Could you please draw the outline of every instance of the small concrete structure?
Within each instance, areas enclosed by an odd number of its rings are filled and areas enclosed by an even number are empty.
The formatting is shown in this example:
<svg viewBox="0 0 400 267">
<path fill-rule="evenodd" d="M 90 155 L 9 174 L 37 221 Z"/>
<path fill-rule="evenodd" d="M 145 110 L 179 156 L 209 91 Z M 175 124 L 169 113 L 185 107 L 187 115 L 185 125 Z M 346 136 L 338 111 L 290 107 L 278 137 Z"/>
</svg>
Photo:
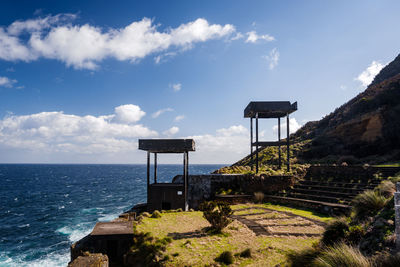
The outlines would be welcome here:
<svg viewBox="0 0 400 267">
<path fill-rule="evenodd" d="M 286 143 L 281 142 L 281 118 L 286 116 L 287 122 L 287 138 L 286 142 L 287 148 L 287 167 L 288 171 L 290 170 L 289 135 L 289 114 L 290 114 L 297 110 L 297 101 L 292 104 L 288 101 L 251 101 L 247 106 L 244 111 L 244 118 L 250 118 L 250 153 L 252 161 L 253 159 L 253 147 L 256 147 L 256 173 L 258 173 L 259 165 L 258 155 L 258 151 L 260 147 L 273 146 L 278 146 L 279 160 L 279 168 L 281 168 L 281 145 L 284 145 Z M 260 142 L 258 139 L 258 118 L 278 118 L 278 142 Z M 253 121 L 254 117 L 256 121 L 256 140 L 257 141 L 253 142 Z"/>
<path fill-rule="evenodd" d="M 396 243 L 396 250 L 399 251 L 400 251 L 400 182 L 397 182 L 396 185 L 396 191 L 394 194 L 394 199 L 395 217 L 395 225 Z"/>
<path fill-rule="evenodd" d="M 181 208 L 186 211 L 189 209 L 188 204 L 188 171 L 189 151 L 195 151 L 195 143 L 193 139 L 139 139 L 139 149 L 147 151 L 147 211 L 175 209 Z M 157 153 L 183 153 L 183 183 L 157 183 Z M 154 183 L 150 184 L 150 153 L 154 153 Z"/>
</svg>

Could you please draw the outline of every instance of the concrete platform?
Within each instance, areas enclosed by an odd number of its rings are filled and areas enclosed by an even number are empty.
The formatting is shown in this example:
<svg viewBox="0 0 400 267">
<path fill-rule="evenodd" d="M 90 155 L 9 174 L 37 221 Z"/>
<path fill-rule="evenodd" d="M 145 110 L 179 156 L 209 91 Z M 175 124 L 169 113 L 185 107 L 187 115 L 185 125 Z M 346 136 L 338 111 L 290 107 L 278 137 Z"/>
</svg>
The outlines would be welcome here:
<svg viewBox="0 0 400 267">
<path fill-rule="evenodd" d="M 133 223 L 130 221 L 117 221 L 113 222 L 97 222 L 94 228 L 90 234 L 91 236 L 118 235 L 128 235 L 133 234 Z"/>
</svg>

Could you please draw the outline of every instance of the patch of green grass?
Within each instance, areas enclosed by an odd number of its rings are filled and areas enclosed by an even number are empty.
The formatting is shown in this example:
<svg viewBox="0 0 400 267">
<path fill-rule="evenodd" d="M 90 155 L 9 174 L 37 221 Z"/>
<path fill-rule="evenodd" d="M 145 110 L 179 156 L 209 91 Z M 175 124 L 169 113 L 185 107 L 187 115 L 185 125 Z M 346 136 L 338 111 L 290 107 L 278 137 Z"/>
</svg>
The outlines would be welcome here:
<svg viewBox="0 0 400 267">
<path fill-rule="evenodd" d="M 244 208 L 248 208 L 249 206 L 250 205 L 254 207 L 268 208 L 269 209 L 279 211 L 289 212 L 295 215 L 297 215 L 311 219 L 317 220 L 325 223 L 334 218 L 332 217 L 321 214 L 310 209 L 304 208 L 297 208 L 280 204 L 280 205 L 269 203 L 264 203 L 262 204 L 241 204 L 233 206 L 232 207 L 233 210 L 235 210 Z M 243 211 L 244 214 L 248 211 Z"/>
<path fill-rule="evenodd" d="M 400 162 L 396 162 L 398 163 L 388 163 L 376 165 L 372 165 L 375 167 L 400 167 Z"/>
</svg>

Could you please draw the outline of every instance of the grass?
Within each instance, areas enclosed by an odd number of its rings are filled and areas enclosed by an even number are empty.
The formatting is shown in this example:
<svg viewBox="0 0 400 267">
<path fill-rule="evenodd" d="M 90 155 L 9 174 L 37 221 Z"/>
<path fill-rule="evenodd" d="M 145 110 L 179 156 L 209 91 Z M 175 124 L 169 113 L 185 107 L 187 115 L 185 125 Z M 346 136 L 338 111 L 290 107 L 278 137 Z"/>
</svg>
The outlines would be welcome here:
<svg viewBox="0 0 400 267">
<path fill-rule="evenodd" d="M 312 219 L 326 223 L 332 219 L 332 217 L 325 215 L 321 214 L 310 209 L 304 208 L 297 208 L 281 204 L 282 205 L 278 205 L 270 203 L 265 203 L 261 204 L 250 204 L 255 207 L 267 208 L 272 210 L 279 211 L 289 212 L 293 214 Z M 233 210 L 241 209 L 243 208 L 247 208 L 249 204 L 240 204 L 232 207 Z M 256 213 L 256 208 L 254 211 L 250 211 Z M 246 211 L 246 213 L 251 213 L 248 211 Z"/>
<path fill-rule="evenodd" d="M 165 262 L 166 266 L 202 266 L 215 263 L 215 259 L 225 251 L 230 251 L 234 256 L 234 262 L 231 266 L 274 266 L 285 261 L 285 256 L 287 252 L 295 249 L 312 247 L 310 246 L 319 239 L 315 237 L 283 237 L 265 236 L 261 235 L 257 236 L 251 230 L 241 223 L 235 220 L 228 227 L 224 229 L 222 234 L 210 234 L 206 232 L 210 225 L 203 217 L 202 212 L 195 211 L 193 212 L 179 212 L 163 213 L 162 218 L 144 218 L 141 223 L 137 226 L 137 230 L 141 232 L 150 232 L 152 236 L 156 236 L 159 238 L 170 237 L 173 241 L 168 245 L 166 253 L 170 256 L 168 261 Z M 268 204 L 247 204 L 247 208 L 252 205 L 256 211 L 259 206 L 274 209 L 281 211 L 288 211 L 304 217 L 309 216 L 313 219 L 322 221 L 326 221 L 327 217 L 319 217 L 308 211 Z M 251 258 L 237 256 L 242 252 L 246 250 L 251 250 Z M 243 205 L 233 205 L 231 209 L 236 210 L 244 207 Z"/>
</svg>

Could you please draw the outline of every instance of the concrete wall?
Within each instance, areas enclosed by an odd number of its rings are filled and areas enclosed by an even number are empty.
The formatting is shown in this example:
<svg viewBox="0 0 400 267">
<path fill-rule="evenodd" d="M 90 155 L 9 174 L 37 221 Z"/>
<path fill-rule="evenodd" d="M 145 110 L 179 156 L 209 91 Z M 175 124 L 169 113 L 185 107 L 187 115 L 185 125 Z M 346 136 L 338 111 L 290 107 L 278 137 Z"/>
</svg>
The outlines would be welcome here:
<svg viewBox="0 0 400 267">
<path fill-rule="evenodd" d="M 244 193 L 249 194 L 260 191 L 267 193 L 275 192 L 286 189 L 294 184 L 294 178 L 291 176 L 270 176 L 264 175 L 256 176 L 240 174 L 210 174 L 206 175 L 189 175 L 188 184 L 188 197 L 189 207 L 194 209 L 198 208 L 199 204 L 204 201 L 213 199 L 215 197 L 215 193 L 222 188 L 226 189 L 230 189 Z M 173 178 L 173 183 L 182 183 L 182 176 L 180 175 Z"/>
</svg>

